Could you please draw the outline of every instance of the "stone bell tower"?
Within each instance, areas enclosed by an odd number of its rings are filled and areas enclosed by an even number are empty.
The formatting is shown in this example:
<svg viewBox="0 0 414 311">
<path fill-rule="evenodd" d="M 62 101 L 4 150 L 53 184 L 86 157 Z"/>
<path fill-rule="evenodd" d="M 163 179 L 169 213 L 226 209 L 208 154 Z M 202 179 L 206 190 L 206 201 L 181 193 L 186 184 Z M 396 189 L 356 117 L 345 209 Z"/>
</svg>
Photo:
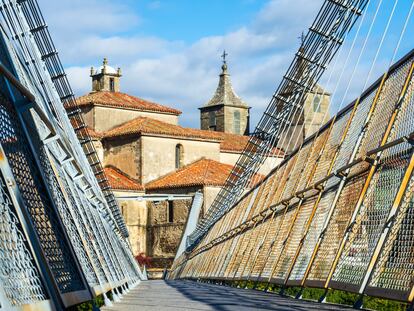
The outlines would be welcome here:
<svg viewBox="0 0 414 311">
<path fill-rule="evenodd" d="M 219 77 L 219 83 L 214 95 L 204 106 L 200 108 L 201 129 L 204 130 L 217 131 L 236 134 L 247 135 L 249 134 L 249 113 L 250 107 L 237 96 L 234 91 L 231 83 L 226 60 L 227 53 L 224 51 L 222 56 L 223 60 L 222 71 Z"/>
<path fill-rule="evenodd" d="M 106 58 L 104 58 L 102 66 L 95 70 L 92 66 L 90 76 L 92 79 L 92 92 L 106 91 L 109 92 L 120 92 L 120 85 L 121 69 L 119 68 L 116 70 L 112 67 L 108 65 L 108 62 Z"/>
</svg>

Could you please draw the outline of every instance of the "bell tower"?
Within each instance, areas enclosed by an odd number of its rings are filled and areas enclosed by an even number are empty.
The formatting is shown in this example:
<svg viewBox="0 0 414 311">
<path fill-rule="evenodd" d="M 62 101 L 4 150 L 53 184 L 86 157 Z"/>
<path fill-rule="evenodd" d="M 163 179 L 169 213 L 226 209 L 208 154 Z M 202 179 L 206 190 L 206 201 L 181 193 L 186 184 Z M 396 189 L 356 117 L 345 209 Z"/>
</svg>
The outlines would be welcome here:
<svg viewBox="0 0 414 311">
<path fill-rule="evenodd" d="M 112 67 L 108 65 L 108 61 L 107 58 L 104 58 L 102 66 L 95 70 L 92 66 L 90 76 L 92 79 L 92 92 L 106 91 L 107 92 L 120 92 L 120 85 L 121 69 L 119 68 L 116 70 Z"/>
<path fill-rule="evenodd" d="M 219 77 L 219 83 L 214 95 L 204 106 L 200 108 L 200 113 L 201 129 L 204 130 L 217 131 L 236 134 L 245 135 L 249 135 L 249 114 L 250 108 L 241 98 L 237 96 L 233 89 L 230 79 L 226 58 L 228 54 L 224 50 L 222 57 L 223 58 L 222 71 Z"/>
</svg>

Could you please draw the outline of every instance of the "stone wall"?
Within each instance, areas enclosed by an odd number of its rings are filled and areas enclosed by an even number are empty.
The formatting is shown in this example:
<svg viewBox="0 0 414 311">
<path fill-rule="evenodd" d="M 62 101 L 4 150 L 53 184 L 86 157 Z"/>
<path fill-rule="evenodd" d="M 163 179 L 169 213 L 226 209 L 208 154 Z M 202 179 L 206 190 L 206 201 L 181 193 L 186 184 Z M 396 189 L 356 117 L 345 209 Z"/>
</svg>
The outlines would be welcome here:
<svg viewBox="0 0 414 311">
<path fill-rule="evenodd" d="M 98 139 L 92 137 L 92 142 L 93 144 L 99 159 L 102 162 L 100 163 L 104 163 L 104 150 L 102 142 Z"/>
<path fill-rule="evenodd" d="M 94 106 L 93 111 L 93 116 L 94 120 L 93 123 L 94 127 L 91 126 L 95 131 L 100 132 L 104 132 L 114 128 L 122 124 L 132 120 L 138 117 L 147 117 L 161 121 L 171 124 L 178 125 L 178 117 L 177 115 L 158 112 L 146 112 L 134 110 L 126 108 L 118 109 L 120 108 L 115 108 L 98 106 Z"/>
<path fill-rule="evenodd" d="M 271 170 L 277 166 L 282 160 L 282 158 L 278 157 L 268 157 L 260 168 L 259 170 L 259 174 L 265 175 L 269 174 Z M 220 154 L 220 162 L 234 166 L 241 154 L 242 153 L 236 152 L 223 152 L 223 150 Z"/>
<path fill-rule="evenodd" d="M 173 221 L 169 222 L 169 201 L 153 202 L 147 202 L 149 215 L 148 219 L 147 236 L 147 255 L 152 258 L 151 268 L 161 268 L 170 267 L 173 261 L 184 230 L 188 214 L 192 201 L 190 200 L 176 200 L 172 202 L 173 210 Z"/>
<path fill-rule="evenodd" d="M 130 200 L 126 200 L 118 199 L 118 203 L 119 205 L 130 235 L 129 240 L 131 245 L 132 251 L 135 256 L 141 253 L 147 254 L 147 230 L 148 210 L 146 201 Z M 140 195 L 144 194 L 142 192 L 122 191 L 114 191 L 114 194 L 117 198 L 120 197 Z"/>
<path fill-rule="evenodd" d="M 216 126 L 215 127 L 215 131 L 224 132 L 225 130 L 224 123 L 225 125 L 224 112 L 224 106 L 222 105 L 220 106 L 204 107 L 200 109 L 200 128 L 203 130 L 214 130 L 210 128 L 210 112 L 214 113 Z"/>
<path fill-rule="evenodd" d="M 308 137 L 318 130 L 324 124 L 329 121 L 330 117 L 329 111 L 330 97 L 329 95 L 315 94 L 312 93 L 307 96 L 304 107 L 304 112 L 305 112 L 304 116 L 305 130 L 305 137 Z M 319 108 L 317 111 L 317 102 L 320 102 Z"/>
<path fill-rule="evenodd" d="M 183 165 L 187 165 L 204 157 L 213 160 L 220 161 L 220 146 L 219 142 L 213 141 L 191 140 L 176 138 L 171 138 L 151 136 L 142 136 L 142 182 L 145 183 L 175 171 L 176 169 L 175 164 L 176 146 L 180 144 L 183 148 L 183 154 L 182 161 Z"/>
<path fill-rule="evenodd" d="M 82 116 L 85 123 L 89 128 L 94 129 L 95 127 L 94 111 L 93 107 L 89 106 L 85 107 L 84 105 L 81 109 Z"/>
<path fill-rule="evenodd" d="M 215 113 L 216 123 L 215 131 L 231 133 L 243 135 L 249 134 L 249 108 L 218 105 L 219 106 L 205 107 L 201 107 L 200 118 L 200 124 L 202 130 L 211 130 L 210 125 L 210 112 Z M 240 114 L 240 132 L 236 133 L 234 125 L 234 112 L 239 110 Z"/>
<path fill-rule="evenodd" d="M 141 141 L 139 138 L 131 137 L 125 138 L 119 138 L 115 140 L 109 139 L 103 141 L 104 151 L 104 165 L 110 165 L 114 166 L 122 171 L 131 177 L 137 180 L 142 183 L 141 176 Z"/>
<path fill-rule="evenodd" d="M 249 132 L 249 110 L 246 106 L 246 108 L 239 107 L 227 106 L 225 108 L 225 120 L 224 131 L 228 133 L 238 134 L 242 135 L 250 133 Z M 240 127 L 239 132 L 235 132 L 234 121 L 234 112 L 236 112 L 237 110 L 240 114 Z"/>
</svg>

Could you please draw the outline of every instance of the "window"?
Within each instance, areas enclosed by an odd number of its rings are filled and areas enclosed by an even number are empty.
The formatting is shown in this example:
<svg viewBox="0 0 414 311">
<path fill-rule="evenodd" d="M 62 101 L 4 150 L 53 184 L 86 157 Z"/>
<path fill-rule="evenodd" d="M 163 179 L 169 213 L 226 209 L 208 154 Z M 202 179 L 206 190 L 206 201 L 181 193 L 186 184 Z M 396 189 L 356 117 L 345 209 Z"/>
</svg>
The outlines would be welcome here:
<svg viewBox="0 0 414 311">
<path fill-rule="evenodd" d="M 167 218 L 169 223 L 172 223 L 174 220 L 174 216 L 173 201 L 168 201 L 168 210 L 167 214 L 168 212 Z"/>
<path fill-rule="evenodd" d="M 114 78 L 110 78 L 109 83 L 110 81 L 110 91 L 113 92 L 115 91 L 115 85 Z"/>
<path fill-rule="evenodd" d="M 179 145 L 176 145 L 175 154 L 175 168 L 178 169 L 182 167 L 183 165 L 183 155 L 184 157 L 183 150 L 183 146 L 181 144 L 177 144 Z"/>
<path fill-rule="evenodd" d="M 234 133 L 236 134 L 240 134 L 240 111 L 236 110 L 238 111 L 234 111 L 234 115 L 233 113 L 234 118 L 233 122 L 234 128 Z"/>
<path fill-rule="evenodd" d="M 315 95 L 313 102 L 313 111 L 316 112 L 321 112 L 321 97 L 317 95 Z"/>
<path fill-rule="evenodd" d="M 215 131 L 216 129 L 216 116 L 214 111 L 210 111 L 209 114 L 209 129 Z"/>
</svg>

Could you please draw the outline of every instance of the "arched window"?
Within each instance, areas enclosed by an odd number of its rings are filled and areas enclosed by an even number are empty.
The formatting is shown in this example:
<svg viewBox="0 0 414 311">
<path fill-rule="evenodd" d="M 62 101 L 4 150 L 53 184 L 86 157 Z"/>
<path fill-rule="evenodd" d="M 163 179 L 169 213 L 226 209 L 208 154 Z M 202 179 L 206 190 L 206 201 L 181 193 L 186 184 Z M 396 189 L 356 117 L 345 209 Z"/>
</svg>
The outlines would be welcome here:
<svg viewBox="0 0 414 311">
<path fill-rule="evenodd" d="M 313 102 L 313 111 L 316 112 L 321 112 L 321 97 L 319 95 L 315 95 Z"/>
<path fill-rule="evenodd" d="M 168 202 L 167 219 L 169 223 L 175 222 L 174 221 L 174 210 L 173 201 L 168 201 Z"/>
<path fill-rule="evenodd" d="M 178 169 L 182 167 L 183 165 L 183 159 L 184 153 L 183 146 L 181 144 L 177 144 L 176 146 L 175 153 L 175 168 Z"/>
<path fill-rule="evenodd" d="M 209 114 L 209 129 L 215 131 L 216 129 L 216 115 L 214 111 L 210 111 Z"/>
<path fill-rule="evenodd" d="M 236 134 L 240 134 L 240 111 L 236 110 L 233 115 L 234 116 L 233 120 L 234 132 Z"/>
<path fill-rule="evenodd" d="M 113 92 L 115 91 L 115 83 L 114 78 L 110 78 L 110 91 Z"/>
</svg>

